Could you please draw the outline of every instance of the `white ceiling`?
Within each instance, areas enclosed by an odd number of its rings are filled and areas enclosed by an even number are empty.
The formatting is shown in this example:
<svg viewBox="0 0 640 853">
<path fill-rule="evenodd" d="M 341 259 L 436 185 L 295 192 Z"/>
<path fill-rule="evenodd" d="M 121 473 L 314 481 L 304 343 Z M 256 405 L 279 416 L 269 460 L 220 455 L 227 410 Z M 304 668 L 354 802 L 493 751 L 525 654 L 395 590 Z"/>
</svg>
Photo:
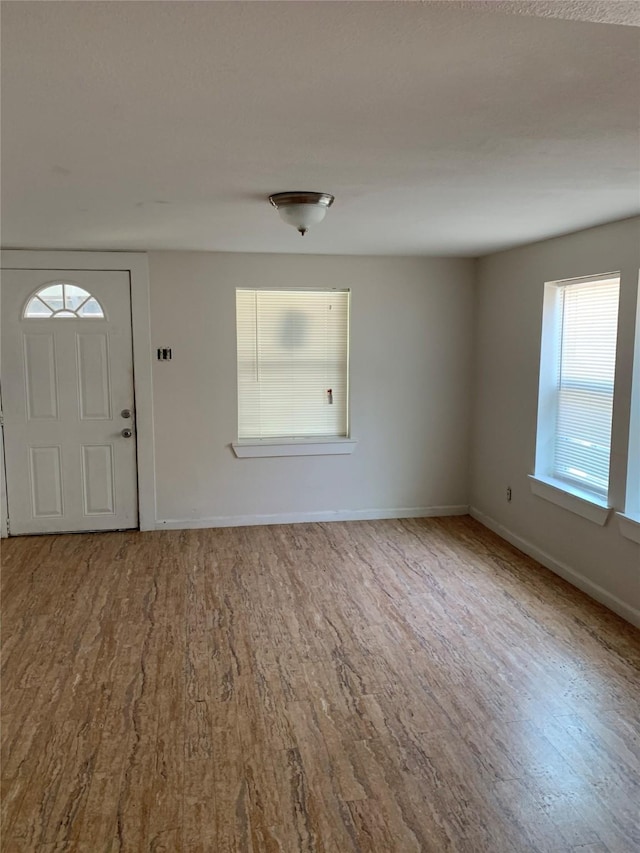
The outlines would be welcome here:
<svg viewBox="0 0 640 853">
<path fill-rule="evenodd" d="M 534 13 L 638 24 L 638 3 L 497 3 L 468 2 L 6 2 L 2 4 L 2 243 L 9 247 L 105 249 L 186 249 L 282 252 L 476 255 L 636 214 L 640 211 L 638 96 L 640 73 L 640 31 L 637 27 L 530 16 Z M 283 223 L 265 200 L 269 193 L 294 189 L 331 191 L 337 198 L 325 221 L 303 238 Z"/>
<path fill-rule="evenodd" d="M 501 13 L 518 14 L 557 18 L 569 20 L 587 21 L 632 26 L 640 26 L 640 0 L 459 0 L 460 5 L 478 8 L 482 6 L 485 10 Z"/>
</svg>

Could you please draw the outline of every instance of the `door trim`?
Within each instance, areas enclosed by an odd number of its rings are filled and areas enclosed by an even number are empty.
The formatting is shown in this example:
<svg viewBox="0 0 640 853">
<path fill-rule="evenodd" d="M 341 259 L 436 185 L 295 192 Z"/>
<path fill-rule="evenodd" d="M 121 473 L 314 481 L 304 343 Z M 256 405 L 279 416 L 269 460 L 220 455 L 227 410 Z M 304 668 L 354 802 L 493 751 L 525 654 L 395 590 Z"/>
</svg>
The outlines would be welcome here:
<svg viewBox="0 0 640 853">
<path fill-rule="evenodd" d="M 150 307 L 150 295 L 148 257 L 144 252 L 104 252 L 49 250 L 1 250 L 1 269 L 84 270 L 121 271 L 128 272 L 130 278 L 135 405 L 136 409 L 136 435 L 138 478 L 138 514 L 140 531 L 154 530 L 156 525 L 155 455 L 154 445 Z M 3 505 L 0 526 L 1 534 L 6 536 L 6 513 Z M 4 471 L 0 480 L 4 480 Z M 4 459 L 0 463 L 4 467 Z"/>
</svg>

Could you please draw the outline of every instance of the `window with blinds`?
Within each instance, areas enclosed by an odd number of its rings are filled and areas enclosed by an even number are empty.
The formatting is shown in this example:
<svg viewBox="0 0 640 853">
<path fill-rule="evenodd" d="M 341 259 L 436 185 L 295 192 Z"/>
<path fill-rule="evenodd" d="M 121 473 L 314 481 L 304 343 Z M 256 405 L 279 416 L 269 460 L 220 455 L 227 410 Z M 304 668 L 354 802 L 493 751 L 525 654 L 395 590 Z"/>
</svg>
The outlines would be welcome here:
<svg viewBox="0 0 640 853">
<path fill-rule="evenodd" d="M 238 393 L 238 436 L 239 440 L 284 438 L 345 437 L 348 431 L 349 291 L 237 289 L 236 294 Z"/>
<path fill-rule="evenodd" d="M 555 326 L 559 338 L 556 343 L 555 412 L 555 434 L 551 475 L 555 478 L 605 498 L 608 492 L 612 418 L 615 371 L 619 288 L 618 275 L 603 278 L 558 283 L 555 307 L 557 314 Z"/>
</svg>

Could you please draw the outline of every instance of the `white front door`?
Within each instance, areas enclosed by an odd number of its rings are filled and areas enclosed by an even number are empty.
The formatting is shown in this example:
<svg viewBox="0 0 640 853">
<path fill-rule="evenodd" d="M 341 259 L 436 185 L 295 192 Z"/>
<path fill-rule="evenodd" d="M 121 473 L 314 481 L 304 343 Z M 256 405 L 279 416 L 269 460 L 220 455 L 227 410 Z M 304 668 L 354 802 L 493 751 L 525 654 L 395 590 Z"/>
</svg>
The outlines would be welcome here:
<svg viewBox="0 0 640 853">
<path fill-rule="evenodd" d="M 4 412 L 6 473 L 10 534 L 20 534 L 137 528 L 137 483 L 129 273 L 112 271 L 2 270 L 2 395 Z"/>
</svg>

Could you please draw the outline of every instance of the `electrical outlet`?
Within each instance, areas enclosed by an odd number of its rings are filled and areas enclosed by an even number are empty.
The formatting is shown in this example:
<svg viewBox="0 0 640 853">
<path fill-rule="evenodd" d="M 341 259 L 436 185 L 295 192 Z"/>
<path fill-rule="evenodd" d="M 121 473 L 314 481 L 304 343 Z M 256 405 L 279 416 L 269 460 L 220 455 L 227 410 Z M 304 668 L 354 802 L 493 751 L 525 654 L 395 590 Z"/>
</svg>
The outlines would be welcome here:
<svg viewBox="0 0 640 853">
<path fill-rule="evenodd" d="M 511 487 L 507 487 L 506 492 L 506 496 L 507 502 L 511 502 L 512 498 L 512 491 Z"/>
</svg>

